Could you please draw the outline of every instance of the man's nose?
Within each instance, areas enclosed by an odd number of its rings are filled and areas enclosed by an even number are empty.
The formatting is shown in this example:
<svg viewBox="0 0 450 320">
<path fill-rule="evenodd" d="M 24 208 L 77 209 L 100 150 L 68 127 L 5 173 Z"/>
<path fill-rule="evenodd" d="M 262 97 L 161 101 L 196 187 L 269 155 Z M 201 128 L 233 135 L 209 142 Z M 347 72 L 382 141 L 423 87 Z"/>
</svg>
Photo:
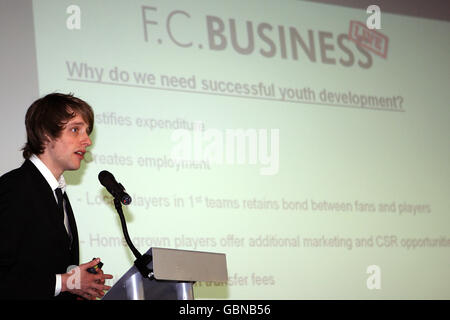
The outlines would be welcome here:
<svg viewBox="0 0 450 320">
<path fill-rule="evenodd" d="M 83 138 L 82 143 L 82 144 L 86 146 L 87 147 L 93 144 L 92 143 L 92 142 L 88 134 L 86 132 Z"/>
</svg>

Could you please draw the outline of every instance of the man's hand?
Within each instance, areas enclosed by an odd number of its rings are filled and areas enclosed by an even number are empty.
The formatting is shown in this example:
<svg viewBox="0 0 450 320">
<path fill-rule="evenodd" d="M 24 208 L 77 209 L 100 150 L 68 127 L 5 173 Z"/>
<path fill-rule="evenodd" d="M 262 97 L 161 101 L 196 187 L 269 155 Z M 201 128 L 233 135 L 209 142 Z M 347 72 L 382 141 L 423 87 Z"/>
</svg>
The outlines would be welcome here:
<svg viewBox="0 0 450 320">
<path fill-rule="evenodd" d="M 110 289 L 111 287 L 104 284 L 106 279 L 111 279 L 114 277 L 109 274 L 104 274 L 100 268 L 97 274 L 91 274 L 86 270 L 99 264 L 100 260 L 98 258 L 89 262 L 76 267 L 67 273 L 61 275 L 62 283 L 61 292 L 68 291 L 89 300 L 95 300 L 96 298 L 100 298 L 104 296 L 104 291 Z"/>
</svg>

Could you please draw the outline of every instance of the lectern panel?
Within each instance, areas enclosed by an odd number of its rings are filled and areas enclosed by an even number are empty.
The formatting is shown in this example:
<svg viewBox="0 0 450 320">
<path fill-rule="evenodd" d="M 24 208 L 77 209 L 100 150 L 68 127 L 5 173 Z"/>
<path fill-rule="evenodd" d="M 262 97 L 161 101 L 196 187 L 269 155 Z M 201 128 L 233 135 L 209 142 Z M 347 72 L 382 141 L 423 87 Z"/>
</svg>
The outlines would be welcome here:
<svg viewBox="0 0 450 320">
<path fill-rule="evenodd" d="M 205 281 L 226 282 L 228 278 L 226 263 L 226 254 L 205 252 L 159 248 L 152 248 L 153 264 L 153 270 L 155 278 L 159 280 L 197 281 Z"/>
</svg>

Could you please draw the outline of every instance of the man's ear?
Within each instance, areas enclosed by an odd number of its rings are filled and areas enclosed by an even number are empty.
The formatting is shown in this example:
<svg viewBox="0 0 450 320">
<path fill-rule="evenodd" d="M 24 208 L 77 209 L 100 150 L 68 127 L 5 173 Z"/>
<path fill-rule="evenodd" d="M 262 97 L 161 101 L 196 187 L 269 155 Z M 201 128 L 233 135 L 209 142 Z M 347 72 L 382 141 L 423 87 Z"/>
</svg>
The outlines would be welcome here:
<svg viewBox="0 0 450 320">
<path fill-rule="evenodd" d="M 43 147 L 44 153 L 48 148 L 52 148 L 54 140 L 54 139 L 47 134 L 44 134 L 45 138 L 45 140 L 43 142 Z"/>
</svg>

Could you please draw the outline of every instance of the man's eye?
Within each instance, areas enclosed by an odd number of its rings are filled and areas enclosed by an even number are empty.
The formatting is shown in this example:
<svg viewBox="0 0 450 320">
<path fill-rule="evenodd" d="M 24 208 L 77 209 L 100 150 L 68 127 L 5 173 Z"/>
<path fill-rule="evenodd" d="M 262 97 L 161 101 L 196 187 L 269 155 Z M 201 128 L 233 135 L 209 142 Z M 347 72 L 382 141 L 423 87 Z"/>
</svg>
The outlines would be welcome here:
<svg viewBox="0 0 450 320">
<path fill-rule="evenodd" d="M 74 132 L 78 132 L 78 128 L 72 128 L 71 131 Z"/>
</svg>

